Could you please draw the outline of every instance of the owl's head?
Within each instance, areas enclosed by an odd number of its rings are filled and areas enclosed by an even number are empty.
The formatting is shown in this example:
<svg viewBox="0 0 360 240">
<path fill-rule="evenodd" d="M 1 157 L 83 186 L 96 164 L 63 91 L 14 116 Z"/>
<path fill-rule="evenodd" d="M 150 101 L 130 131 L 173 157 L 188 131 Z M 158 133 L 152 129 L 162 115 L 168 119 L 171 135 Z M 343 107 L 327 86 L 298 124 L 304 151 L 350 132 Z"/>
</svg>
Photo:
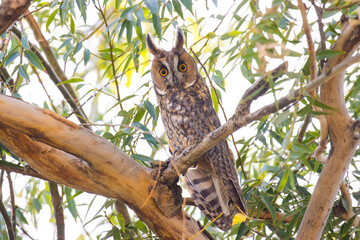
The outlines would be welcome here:
<svg viewBox="0 0 360 240">
<path fill-rule="evenodd" d="M 146 42 L 149 52 L 155 56 L 152 63 L 151 71 L 155 89 L 158 95 L 165 95 L 170 92 L 185 89 L 191 86 L 196 83 L 198 75 L 197 67 L 195 61 L 191 56 L 183 47 L 185 40 L 185 38 L 181 28 L 178 27 L 176 31 L 176 37 L 175 46 L 169 51 L 164 50 L 158 47 L 155 43 L 151 35 L 147 34 Z"/>
</svg>

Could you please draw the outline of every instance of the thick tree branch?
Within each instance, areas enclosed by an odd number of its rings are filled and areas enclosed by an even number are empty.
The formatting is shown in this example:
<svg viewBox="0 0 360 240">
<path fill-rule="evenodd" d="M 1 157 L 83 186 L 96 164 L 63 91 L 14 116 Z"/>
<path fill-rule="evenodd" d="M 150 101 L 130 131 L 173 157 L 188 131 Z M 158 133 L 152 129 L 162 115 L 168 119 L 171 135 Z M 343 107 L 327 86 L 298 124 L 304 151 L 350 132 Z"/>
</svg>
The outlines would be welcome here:
<svg viewBox="0 0 360 240">
<path fill-rule="evenodd" d="M 6 31 L 6 29 L 22 15 L 26 12 L 29 6 L 30 6 L 31 0 L 4 0 L 0 6 L 0 34 L 1 34 Z"/>
<path fill-rule="evenodd" d="M 165 217 L 151 197 L 144 206 L 142 206 L 149 195 L 149 187 L 151 183 L 150 171 L 136 162 L 112 144 L 94 133 L 67 120 L 48 110 L 45 110 L 10 97 L 0 95 L 0 141 L 15 154 L 23 159 L 43 176 L 52 181 L 85 191 L 102 195 L 111 198 L 115 198 L 125 203 L 136 212 L 139 218 L 143 221 L 162 239 L 181 239 L 183 235 L 187 240 L 201 230 L 196 221 L 185 213 L 183 218 L 183 214 L 180 210 L 172 217 Z M 195 239 L 207 239 L 205 235 L 200 234 Z"/>
<path fill-rule="evenodd" d="M 358 46 L 360 41 L 360 21 L 351 19 L 343 24 L 342 32 L 332 49 L 347 52 L 344 54 L 330 58 L 324 68 L 324 72 L 331 70 L 335 75 L 321 87 L 321 102 L 335 109 L 336 110 L 323 110 L 327 113 L 325 116 L 328 124 L 329 134 L 331 142 L 331 150 L 314 191 L 299 229 L 298 234 L 296 239 L 300 240 L 311 239 L 320 239 L 335 198 L 355 151 L 359 141 L 354 135 L 353 127 L 355 122 L 349 117 L 345 103 L 343 86 L 344 84 L 344 70 L 340 71 L 334 71 L 334 66 L 337 66 L 340 62 L 344 62 L 344 58 L 351 56 Z"/>
</svg>

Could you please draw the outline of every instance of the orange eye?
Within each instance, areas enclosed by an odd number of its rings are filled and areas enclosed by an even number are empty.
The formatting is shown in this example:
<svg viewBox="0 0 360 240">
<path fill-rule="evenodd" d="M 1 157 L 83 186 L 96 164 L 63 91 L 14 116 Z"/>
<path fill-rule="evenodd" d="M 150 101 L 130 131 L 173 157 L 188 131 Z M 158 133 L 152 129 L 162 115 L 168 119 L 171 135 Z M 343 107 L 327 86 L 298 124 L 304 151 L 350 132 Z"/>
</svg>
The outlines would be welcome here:
<svg viewBox="0 0 360 240">
<path fill-rule="evenodd" d="M 179 65 L 179 69 L 180 71 L 185 72 L 187 69 L 187 65 L 183 63 Z"/>
<path fill-rule="evenodd" d="M 165 77 L 168 73 L 167 69 L 165 68 L 161 68 L 159 72 L 161 76 Z"/>
</svg>

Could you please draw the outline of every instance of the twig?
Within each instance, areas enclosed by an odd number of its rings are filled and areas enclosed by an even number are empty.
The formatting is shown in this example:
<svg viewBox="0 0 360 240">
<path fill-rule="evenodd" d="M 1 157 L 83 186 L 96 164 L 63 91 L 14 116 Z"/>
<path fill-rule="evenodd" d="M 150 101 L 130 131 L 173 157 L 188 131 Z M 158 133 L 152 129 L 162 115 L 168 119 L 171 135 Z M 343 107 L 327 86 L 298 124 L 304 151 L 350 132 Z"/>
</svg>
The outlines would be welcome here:
<svg viewBox="0 0 360 240">
<path fill-rule="evenodd" d="M 9 185 L 10 195 L 12 215 L 11 221 L 13 234 L 16 236 L 16 209 L 17 207 L 15 203 L 15 195 L 13 187 L 13 183 L 9 172 L 7 172 L 8 183 Z"/>
<path fill-rule="evenodd" d="M 108 25 L 104 11 L 101 9 L 101 5 L 99 1 L 99 0 L 97 1 L 98 5 L 97 7 L 95 3 L 94 5 L 95 7 L 100 13 L 103 18 L 107 30 L 106 32 L 109 43 L 110 52 L 111 60 L 111 64 L 114 78 L 116 76 L 115 61 L 114 62 L 113 49 L 113 45 L 112 41 L 108 27 Z M 117 80 L 115 80 L 116 89 L 117 93 L 117 99 L 119 103 L 120 109 L 123 110 L 123 106 L 122 106 L 120 94 L 119 87 Z"/>
<path fill-rule="evenodd" d="M 3 217 L 7 227 L 9 239 L 12 240 L 16 240 L 16 236 L 14 231 L 13 230 L 10 218 L 6 210 L 4 203 L 1 200 L 0 202 L 0 211 Z"/>
<path fill-rule="evenodd" d="M 323 8 L 323 10 L 328 11 L 333 11 L 345 9 L 351 8 L 353 6 L 359 3 L 360 1 L 360 0 L 352 0 L 351 3 L 341 6 L 335 7 Z"/>
<path fill-rule="evenodd" d="M 49 181 L 49 188 L 51 197 L 51 201 L 53 205 L 54 212 L 56 225 L 57 229 L 57 240 L 64 240 L 65 238 L 65 229 L 64 216 L 63 212 L 62 201 L 60 195 L 58 191 L 58 186 L 56 183 L 52 182 Z"/>
<path fill-rule="evenodd" d="M 34 177 L 48 181 L 50 179 L 48 179 L 44 177 L 39 173 L 30 167 L 29 166 L 23 167 L 14 166 L 10 166 L 8 162 L 6 161 L 0 161 L 0 169 L 5 170 L 8 172 L 13 172 L 28 176 Z"/>
</svg>

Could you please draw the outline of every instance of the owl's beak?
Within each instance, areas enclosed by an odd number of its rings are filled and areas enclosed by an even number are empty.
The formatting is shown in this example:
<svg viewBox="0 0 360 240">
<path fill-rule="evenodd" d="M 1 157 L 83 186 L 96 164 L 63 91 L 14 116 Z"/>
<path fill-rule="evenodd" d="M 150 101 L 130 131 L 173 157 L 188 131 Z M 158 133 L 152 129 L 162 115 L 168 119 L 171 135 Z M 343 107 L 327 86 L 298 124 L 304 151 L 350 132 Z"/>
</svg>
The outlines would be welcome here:
<svg viewBox="0 0 360 240">
<path fill-rule="evenodd" d="M 180 84 L 178 79 L 176 77 L 172 78 L 174 79 L 174 83 L 173 83 L 175 87 L 179 87 Z"/>
</svg>

